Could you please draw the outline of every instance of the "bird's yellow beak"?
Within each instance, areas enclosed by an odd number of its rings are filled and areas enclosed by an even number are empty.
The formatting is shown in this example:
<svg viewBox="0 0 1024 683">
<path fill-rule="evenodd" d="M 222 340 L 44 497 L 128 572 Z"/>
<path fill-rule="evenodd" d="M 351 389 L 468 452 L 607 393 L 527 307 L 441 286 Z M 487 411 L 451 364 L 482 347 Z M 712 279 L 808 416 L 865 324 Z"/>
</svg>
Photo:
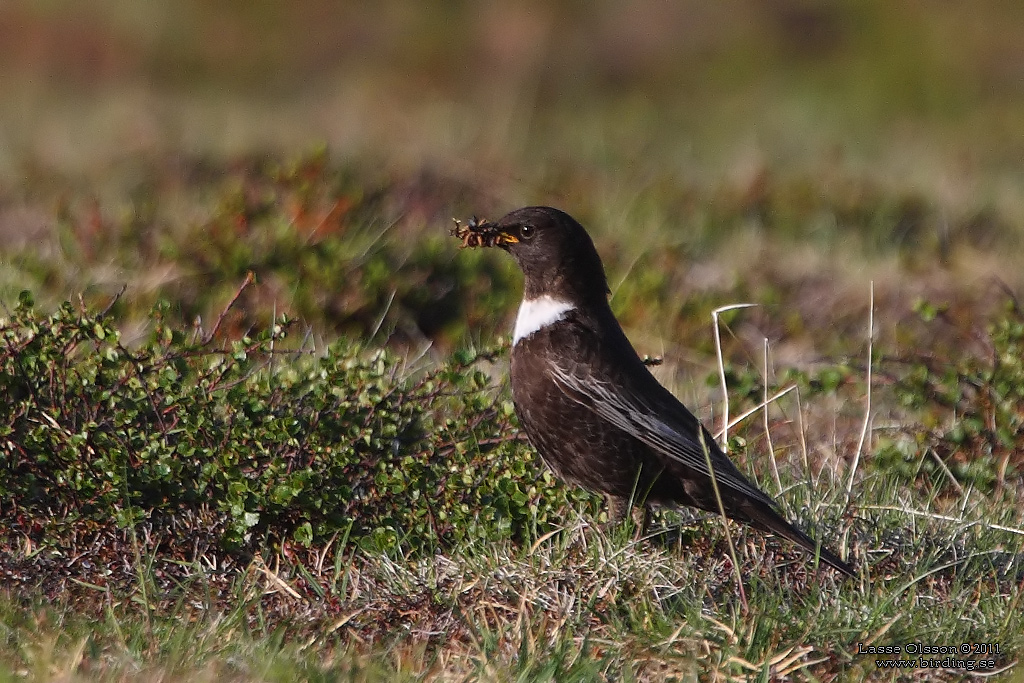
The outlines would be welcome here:
<svg viewBox="0 0 1024 683">
<path fill-rule="evenodd" d="M 508 232 L 504 231 L 499 231 L 497 237 L 496 243 L 498 246 L 518 243 L 519 241 L 518 237 Z"/>
</svg>

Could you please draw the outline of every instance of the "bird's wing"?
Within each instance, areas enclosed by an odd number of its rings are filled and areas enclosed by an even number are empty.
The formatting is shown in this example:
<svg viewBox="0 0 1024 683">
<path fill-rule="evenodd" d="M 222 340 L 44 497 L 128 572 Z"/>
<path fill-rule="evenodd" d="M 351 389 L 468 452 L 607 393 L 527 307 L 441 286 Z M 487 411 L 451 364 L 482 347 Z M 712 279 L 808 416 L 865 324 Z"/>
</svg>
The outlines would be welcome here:
<svg viewBox="0 0 1024 683">
<path fill-rule="evenodd" d="M 745 494 L 774 508 L 775 502 L 745 478 L 721 450 L 697 419 L 643 368 L 643 378 L 637 382 L 620 375 L 613 384 L 594 375 L 589 365 L 580 363 L 560 363 L 556 361 L 550 367 L 553 378 L 565 394 L 583 406 L 663 455 L 707 476 L 711 476 L 711 464 L 718 487 Z"/>
</svg>

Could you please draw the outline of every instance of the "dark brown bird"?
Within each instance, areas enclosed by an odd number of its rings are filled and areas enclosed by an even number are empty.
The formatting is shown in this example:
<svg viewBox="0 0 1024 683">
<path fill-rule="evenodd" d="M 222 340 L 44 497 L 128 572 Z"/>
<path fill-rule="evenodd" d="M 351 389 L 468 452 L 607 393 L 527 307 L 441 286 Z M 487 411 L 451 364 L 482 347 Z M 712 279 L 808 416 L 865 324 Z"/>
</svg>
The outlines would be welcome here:
<svg viewBox="0 0 1024 683">
<path fill-rule="evenodd" d="M 687 505 L 718 514 L 720 510 L 712 475 L 727 517 L 791 540 L 845 574 L 855 576 L 854 568 L 781 517 L 773 500 L 741 474 L 698 420 L 651 374 L 626 337 L 609 307 L 607 282 L 602 263 L 589 234 L 567 213 L 548 207 L 528 207 L 511 212 L 496 223 L 474 220 L 451 231 L 467 246 L 497 246 L 509 252 L 525 275 L 524 296 L 515 325 L 511 358 L 511 385 L 516 412 L 529 439 L 548 466 L 563 480 L 606 495 L 611 519 L 620 518 L 630 501 L 669 506 Z"/>
</svg>

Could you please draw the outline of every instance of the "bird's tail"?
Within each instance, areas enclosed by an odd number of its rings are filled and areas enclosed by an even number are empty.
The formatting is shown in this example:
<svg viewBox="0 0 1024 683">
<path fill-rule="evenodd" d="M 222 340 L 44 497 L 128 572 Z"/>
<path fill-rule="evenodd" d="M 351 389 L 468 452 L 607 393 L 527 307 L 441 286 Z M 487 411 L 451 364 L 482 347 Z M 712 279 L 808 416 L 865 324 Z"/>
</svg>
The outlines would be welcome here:
<svg viewBox="0 0 1024 683">
<path fill-rule="evenodd" d="M 840 559 L 838 555 L 831 551 L 822 544 L 818 544 L 814 539 L 782 518 L 775 510 L 766 505 L 755 503 L 745 506 L 744 512 L 748 515 L 750 524 L 756 528 L 766 532 L 773 533 L 789 540 L 805 549 L 813 555 L 817 555 L 821 561 L 850 577 L 856 577 L 856 571 L 852 565 Z"/>
</svg>

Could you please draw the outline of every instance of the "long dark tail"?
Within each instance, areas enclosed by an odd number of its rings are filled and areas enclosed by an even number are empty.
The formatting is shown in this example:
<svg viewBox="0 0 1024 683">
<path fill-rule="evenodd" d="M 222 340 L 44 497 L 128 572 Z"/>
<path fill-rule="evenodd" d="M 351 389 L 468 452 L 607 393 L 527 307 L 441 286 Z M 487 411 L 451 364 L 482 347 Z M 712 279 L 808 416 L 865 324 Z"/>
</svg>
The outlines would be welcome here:
<svg viewBox="0 0 1024 683">
<path fill-rule="evenodd" d="M 749 501 L 747 505 L 743 506 L 742 512 L 748 517 L 748 523 L 752 526 L 766 532 L 773 533 L 789 540 L 807 550 L 811 555 L 816 555 L 825 563 L 850 577 L 857 577 L 856 571 L 853 566 L 844 561 L 836 554 L 823 545 L 819 545 L 814 539 L 782 518 L 777 512 L 768 506 L 758 501 Z"/>
</svg>

